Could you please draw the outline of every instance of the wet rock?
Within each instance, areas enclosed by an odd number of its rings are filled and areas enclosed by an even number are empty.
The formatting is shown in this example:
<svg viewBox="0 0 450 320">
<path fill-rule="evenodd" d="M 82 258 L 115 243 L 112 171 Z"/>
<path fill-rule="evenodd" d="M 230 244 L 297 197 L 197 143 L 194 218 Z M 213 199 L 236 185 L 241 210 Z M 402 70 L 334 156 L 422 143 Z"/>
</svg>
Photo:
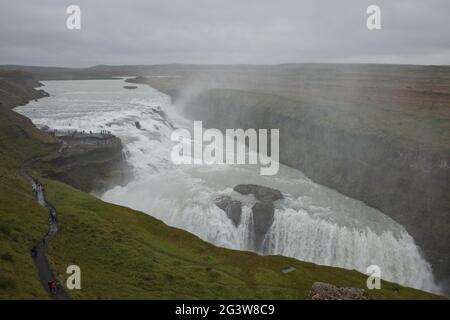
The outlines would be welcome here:
<svg viewBox="0 0 450 320">
<path fill-rule="evenodd" d="M 138 120 L 137 122 L 136 120 L 135 124 L 136 128 L 140 130 L 141 128 L 141 126 Z"/>
<path fill-rule="evenodd" d="M 365 290 L 357 288 L 347 287 L 338 287 L 328 283 L 316 282 L 312 285 L 309 298 L 312 300 L 369 300 L 368 294 Z"/>
<path fill-rule="evenodd" d="M 37 91 L 37 95 L 36 93 L 37 98 L 49 97 L 50 96 L 49 93 L 41 89 L 40 89 L 38 90 Z"/>
<path fill-rule="evenodd" d="M 264 238 L 271 226 L 274 220 L 274 206 L 272 202 L 258 202 L 252 207 L 253 217 L 253 235 L 255 250 L 259 252 L 263 252 L 263 244 Z"/>
<path fill-rule="evenodd" d="M 73 133 L 58 136 L 61 143 L 59 151 L 47 159 L 56 170 L 50 170 L 46 172 L 49 177 L 71 185 L 86 192 L 90 192 L 95 191 L 102 192 L 106 190 L 112 185 L 123 185 L 131 175 L 131 171 L 128 165 L 123 159 L 122 144 L 120 138 L 110 135 Z"/>
<path fill-rule="evenodd" d="M 274 220 L 274 207 L 273 202 L 277 200 L 283 199 L 282 193 L 278 190 L 263 186 L 251 184 L 241 184 L 234 187 L 234 191 L 246 195 L 253 194 L 255 198 L 258 202 L 252 207 L 253 219 L 252 230 L 252 234 L 254 249 L 259 252 L 265 252 L 264 243 L 264 239 Z"/>
<path fill-rule="evenodd" d="M 230 196 L 223 196 L 221 197 L 220 197 L 215 200 L 215 204 L 224 211 L 225 211 L 227 215 L 237 228 L 241 221 L 242 208 L 241 207 L 241 202 L 237 200 L 233 200 Z"/>
<path fill-rule="evenodd" d="M 283 198 L 283 196 L 280 191 L 272 188 L 251 184 L 242 184 L 234 187 L 234 191 L 246 195 L 253 194 L 257 201 L 252 208 L 252 214 L 253 218 L 251 223 L 249 233 L 250 231 L 252 242 L 252 246 L 255 251 L 264 253 L 266 249 L 264 246 L 264 238 L 272 225 L 274 220 L 274 213 L 275 211 L 273 202 Z M 242 209 L 242 202 L 235 200 L 230 196 L 222 196 L 214 200 L 215 204 L 220 208 L 225 211 L 227 215 L 232 221 L 236 227 L 241 223 Z"/>
<path fill-rule="evenodd" d="M 283 198 L 283 196 L 279 190 L 274 189 L 258 185 L 250 184 L 241 184 L 234 187 L 234 191 L 238 192 L 244 195 L 253 194 L 258 201 L 265 202 L 272 202 Z"/>
</svg>

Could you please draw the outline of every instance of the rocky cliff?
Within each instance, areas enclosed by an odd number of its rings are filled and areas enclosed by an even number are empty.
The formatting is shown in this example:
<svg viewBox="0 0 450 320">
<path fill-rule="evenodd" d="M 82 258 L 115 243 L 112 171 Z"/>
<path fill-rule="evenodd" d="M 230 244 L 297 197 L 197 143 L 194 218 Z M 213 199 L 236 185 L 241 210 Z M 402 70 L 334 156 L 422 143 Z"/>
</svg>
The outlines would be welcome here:
<svg viewBox="0 0 450 320">
<path fill-rule="evenodd" d="M 43 165 L 42 171 L 46 173 L 48 177 L 67 183 L 77 188 L 86 192 L 102 192 L 114 185 L 122 185 L 129 177 L 129 171 L 125 161 L 123 161 L 121 140 L 113 135 L 89 134 L 80 134 L 76 135 L 67 135 L 58 138 L 62 143 L 59 151 L 44 159 L 50 166 Z"/>
<path fill-rule="evenodd" d="M 43 85 L 32 74 L 18 70 L 0 70 L 0 115 L 6 119 L 23 124 L 28 136 L 39 136 L 55 146 L 60 145 L 59 151 L 44 159 L 51 162 L 50 166 L 44 163 L 41 165 L 48 176 L 70 184 L 84 191 L 90 192 L 103 190 L 109 186 L 123 183 L 128 175 L 128 170 L 122 158 L 122 146 L 119 138 L 111 136 L 86 135 L 55 137 L 50 133 L 37 129 L 29 119 L 11 110 L 14 107 L 25 104 L 32 100 L 47 97 L 48 93 L 40 89 L 35 89 Z"/>
</svg>

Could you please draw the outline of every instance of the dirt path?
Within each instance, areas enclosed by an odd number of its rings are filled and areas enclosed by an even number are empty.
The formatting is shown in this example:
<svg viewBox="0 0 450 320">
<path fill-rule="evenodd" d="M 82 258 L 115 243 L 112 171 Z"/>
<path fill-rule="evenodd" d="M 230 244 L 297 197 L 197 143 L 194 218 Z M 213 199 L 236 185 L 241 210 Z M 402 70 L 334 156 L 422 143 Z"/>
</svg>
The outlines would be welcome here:
<svg viewBox="0 0 450 320">
<path fill-rule="evenodd" d="M 27 170 L 30 165 L 38 160 L 38 158 L 34 158 L 23 163 L 20 170 L 21 175 L 27 179 L 33 188 L 36 199 L 39 204 L 48 209 L 49 215 L 49 228 L 47 233 L 43 238 L 32 250 L 32 256 L 38 271 L 40 280 L 44 288 L 52 299 L 57 300 L 71 300 L 70 296 L 65 291 L 63 287 L 59 284 L 56 291 L 52 292 L 49 287 L 49 283 L 53 281 L 57 281 L 57 279 L 49 264 L 45 254 L 45 250 L 49 242 L 55 237 L 59 230 L 59 226 L 57 220 L 57 212 L 55 208 L 46 201 L 44 187 L 42 187 L 38 184 L 37 180 L 30 175 Z"/>
</svg>

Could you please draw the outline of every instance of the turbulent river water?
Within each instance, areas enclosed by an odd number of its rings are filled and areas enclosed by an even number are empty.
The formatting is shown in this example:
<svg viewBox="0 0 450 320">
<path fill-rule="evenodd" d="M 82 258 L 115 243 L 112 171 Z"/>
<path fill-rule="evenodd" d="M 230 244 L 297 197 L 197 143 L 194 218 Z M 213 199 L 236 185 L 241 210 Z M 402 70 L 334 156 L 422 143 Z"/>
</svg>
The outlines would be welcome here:
<svg viewBox="0 0 450 320">
<path fill-rule="evenodd" d="M 108 80 L 44 81 L 45 89 L 51 96 L 15 109 L 33 120 L 35 124 L 57 129 L 73 129 L 91 131 L 108 130 L 122 139 L 126 161 L 130 164 L 134 172 L 134 178 L 125 186 L 114 186 L 99 197 L 105 201 L 127 206 L 145 212 L 162 220 L 169 225 L 184 229 L 218 246 L 243 250 L 251 249 L 249 226 L 252 218 L 250 201 L 244 201 L 242 221 L 237 228 L 224 212 L 214 204 L 214 199 L 222 195 L 236 194 L 231 190 L 235 185 L 252 183 L 279 189 L 286 199 L 276 201 L 274 222 L 266 236 L 270 254 L 279 254 L 315 263 L 365 271 L 369 265 L 379 265 L 382 278 L 405 285 L 431 291 L 438 292 L 430 266 L 423 258 L 413 239 L 401 226 L 381 212 L 335 191 L 312 182 L 299 171 L 282 165 L 276 176 L 260 176 L 258 167 L 253 165 L 174 165 L 170 159 L 173 142 L 169 139 L 173 128 L 192 128 L 192 122 L 182 117 L 175 106 L 171 105 L 169 97 L 147 86 L 137 85 L 137 89 L 125 89 L 126 82 L 121 79 Z"/>
</svg>

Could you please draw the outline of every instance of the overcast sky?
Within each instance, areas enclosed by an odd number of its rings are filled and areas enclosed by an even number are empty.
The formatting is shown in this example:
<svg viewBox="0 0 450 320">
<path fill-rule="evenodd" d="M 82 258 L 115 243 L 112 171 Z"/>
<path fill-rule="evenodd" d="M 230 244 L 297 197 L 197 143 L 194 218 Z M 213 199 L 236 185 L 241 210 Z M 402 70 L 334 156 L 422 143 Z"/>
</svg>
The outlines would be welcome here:
<svg viewBox="0 0 450 320">
<path fill-rule="evenodd" d="M 112 64 L 212 63 L 216 64 L 243 63 L 271 64 L 293 62 L 348 62 L 361 63 L 450 64 L 450 0 L 241 0 L 129 0 L 125 1 L 101 0 L 0 0 L 0 64 L 13 64 L 80 67 L 101 64 Z M 369 31 L 366 26 L 366 8 L 374 3 L 381 7 L 382 30 Z M 81 30 L 67 30 L 66 25 L 66 9 L 71 3 L 81 7 Z"/>
</svg>

